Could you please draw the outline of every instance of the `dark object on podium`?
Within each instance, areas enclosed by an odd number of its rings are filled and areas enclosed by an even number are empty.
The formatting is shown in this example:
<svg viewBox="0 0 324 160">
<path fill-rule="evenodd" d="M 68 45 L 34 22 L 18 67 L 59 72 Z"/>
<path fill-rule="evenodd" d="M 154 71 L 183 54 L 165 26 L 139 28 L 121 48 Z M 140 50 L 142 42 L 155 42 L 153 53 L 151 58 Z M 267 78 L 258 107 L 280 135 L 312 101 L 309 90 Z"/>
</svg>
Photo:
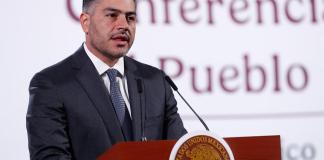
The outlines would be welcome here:
<svg viewBox="0 0 324 160">
<path fill-rule="evenodd" d="M 168 160 L 172 149 L 176 142 L 171 140 L 165 140 L 161 141 L 134 142 L 122 142 L 115 145 L 109 150 L 99 157 L 98 160 L 161 160 Z M 233 153 L 236 160 L 281 160 L 281 155 L 280 136 L 257 136 L 255 137 L 234 137 L 224 138 L 230 147 Z"/>
</svg>

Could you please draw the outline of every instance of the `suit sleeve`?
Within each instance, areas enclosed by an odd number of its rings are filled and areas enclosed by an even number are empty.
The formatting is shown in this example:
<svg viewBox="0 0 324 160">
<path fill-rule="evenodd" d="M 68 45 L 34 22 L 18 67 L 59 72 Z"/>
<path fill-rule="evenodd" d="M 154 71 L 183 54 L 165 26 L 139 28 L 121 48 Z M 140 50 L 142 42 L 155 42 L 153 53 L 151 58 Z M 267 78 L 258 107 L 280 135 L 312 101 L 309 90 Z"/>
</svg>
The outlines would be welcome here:
<svg viewBox="0 0 324 160">
<path fill-rule="evenodd" d="M 187 133 L 186 129 L 184 128 L 183 123 L 178 113 L 177 102 L 173 94 L 173 92 L 170 86 L 167 82 L 168 81 L 164 80 L 165 75 L 163 72 L 163 77 L 165 89 L 166 96 L 165 121 L 166 135 L 166 139 L 178 139 L 182 136 Z"/>
<path fill-rule="evenodd" d="M 66 118 L 66 114 L 64 110 L 63 103 L 58 96 L 57 89 L 53 83 L 45 76 L 39 73 L 33 77 L 30 84 L 29 91 L 30 95 L 28 109 L 26 119 L 26 124 L 28 136 L 30 156 L 30 160 L 68 160 L 72 159 L 69 139 L 68 139 Z"/>
</svg>

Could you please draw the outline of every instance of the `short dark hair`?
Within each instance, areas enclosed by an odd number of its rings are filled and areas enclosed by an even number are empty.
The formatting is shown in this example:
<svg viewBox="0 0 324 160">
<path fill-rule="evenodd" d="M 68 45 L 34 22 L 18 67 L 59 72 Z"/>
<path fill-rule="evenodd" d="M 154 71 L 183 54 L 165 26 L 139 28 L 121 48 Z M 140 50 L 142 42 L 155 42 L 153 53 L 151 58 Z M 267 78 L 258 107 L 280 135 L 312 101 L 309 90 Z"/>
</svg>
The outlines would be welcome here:
<svg viewBox="0 0 324 160">
<path fill-rule="evenodd" d="M 86 12 L 92 4 L 96 1 L 98 0 L 83 0 L 82 9 L 83 12 Z M 135 8 L 136 6 L 136 0 L 134 0 L 135 4 Z"/>
<path fill-rule="evenodd" d="M 92 3 L 96 1 L 97 0 L 83 0 L 82 9 L 83 12 L 87 11 L 89 7 L 90 7 Z"/>
</svg>

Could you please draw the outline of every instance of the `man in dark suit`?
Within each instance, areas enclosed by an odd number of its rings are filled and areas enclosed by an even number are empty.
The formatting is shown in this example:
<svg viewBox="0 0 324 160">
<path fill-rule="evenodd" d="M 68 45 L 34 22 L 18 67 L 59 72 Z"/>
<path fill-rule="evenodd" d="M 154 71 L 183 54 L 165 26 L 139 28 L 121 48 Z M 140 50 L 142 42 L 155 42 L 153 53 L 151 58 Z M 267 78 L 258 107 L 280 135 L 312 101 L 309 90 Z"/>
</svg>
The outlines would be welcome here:
<svg viewBox="0 0 324 160">
<path fill-rule="evenodd" d="M 80 17 L 80 22 L 85 33 L 86 41 L 74 54 L 62 61 L 37 73 L 30 82 L 30 99 L 27 114 L 27 126 L 30 156 L 32 160 L 45 159 L 66 160 L 70 159 L 83 160 L 93 160 L 113 145 L 122 141 L 139 141 L 143 139 L 153 140 L 166 139 L 177 139 L 186 133 L 181 120 L 177 112 L 176 101 L 170 87 L 164 79 L 165 75 L 163 71 L 139 62 L 125 56 L 134 41 L 136 23 L 135 0 L 83 0 L 83 11 Z"/>
</svg>

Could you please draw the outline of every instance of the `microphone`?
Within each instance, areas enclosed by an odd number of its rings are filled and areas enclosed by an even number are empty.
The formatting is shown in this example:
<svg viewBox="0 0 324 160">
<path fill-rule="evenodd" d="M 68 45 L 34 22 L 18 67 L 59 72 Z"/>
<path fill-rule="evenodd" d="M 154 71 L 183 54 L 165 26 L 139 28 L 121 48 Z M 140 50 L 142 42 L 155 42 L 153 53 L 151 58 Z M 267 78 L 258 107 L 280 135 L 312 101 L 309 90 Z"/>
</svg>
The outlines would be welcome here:
<svg viewBox="0 0 324 160">
<path fill-rule="evenodd" d="M 141 79 L 136 79 L 137 86 L 137 90 L 140 96 L 140 100 L 141 114 L 141 129 L 142 133 L 141 137 L 141 141 L 147 141 L 147 139 L 145 135 L 145 109 L 143 105 L 142 104 L 142 94 L 143 90 L 142 81 Z"/>
<path fill-rule="evenodd" d="M 190 105 L 184 98 L 180 93 L 178 90 L 178 88 L 175 84 L 171 79 L 169 76 L 165 76 L 165 79 L 170 85 L 173 89 L 175 91 L 176 91 L 181 98 L 192 111 L 196 116 L 199 120 L 204 126 L 207 131 L 209 131 L 209 129 L 206 124 L 202 119 L 195 111 Z"/>
</svg>

